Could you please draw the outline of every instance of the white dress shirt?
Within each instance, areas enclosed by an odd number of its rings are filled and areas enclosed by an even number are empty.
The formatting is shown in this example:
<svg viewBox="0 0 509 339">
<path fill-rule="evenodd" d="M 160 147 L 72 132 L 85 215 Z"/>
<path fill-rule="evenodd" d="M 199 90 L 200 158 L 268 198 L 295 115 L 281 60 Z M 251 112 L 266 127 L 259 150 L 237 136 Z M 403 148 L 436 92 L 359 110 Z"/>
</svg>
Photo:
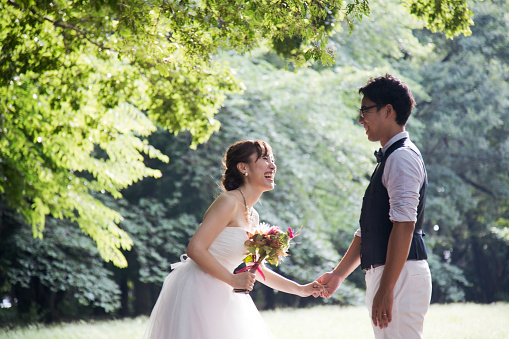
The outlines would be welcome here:
<svg viewBox="0 0 509 339">
<path fill-rule="evenodd" d="M 417 221 L 417 207 L 419 203 L 419 192 L 425 180 L 425 168 L 421 153 L 417 154 L 412 150 L 406 147 L 396 149 L 387 159 L 382 178 L 382 183 L 387 190 L 390 204 L 389 217 L 391 221 L 398 222 Z M 383 146 L 383 153 L 395 142 L 405 137 L 409 138 L 409 133 L 405 131 L 395 135 Z M 359 229 L 355 232 L 355 236 L 361 236 L 361 230 Z"/>
</svg>

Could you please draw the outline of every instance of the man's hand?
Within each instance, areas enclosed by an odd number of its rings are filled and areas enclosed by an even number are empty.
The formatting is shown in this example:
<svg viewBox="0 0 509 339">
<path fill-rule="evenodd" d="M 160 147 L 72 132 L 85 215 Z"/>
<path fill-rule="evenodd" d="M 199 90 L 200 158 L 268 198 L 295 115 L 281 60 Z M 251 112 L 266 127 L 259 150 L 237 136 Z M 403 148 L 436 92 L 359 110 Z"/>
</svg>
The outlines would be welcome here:
<svg viewBox="0 0 509 339">
<path fill-rule="evenodd" d="M 394 294 L 392 288 L 388 291 L 381 288 L 379 288 L 373 300 L 372 311 L 371 315 L 374 325 L 378 326 L 382 329 L 387 327 L 392 320 L 392 311 Z"/>
<path fill-rule="evenodd" d="M 324 289 L 322 290 L 321 297 L 328 298 L 335 292 L 341 283 L 342 282 L 340 278 L 332 272 L 327 272 L 317 279 L 317 282 L 323 285 Z"/>
<path fill-rule="evenodd" d="M 415 222 L 396 222 L 395 220 L 389 239 L 386 261 L 382 275 L 380 279 L 380 285 L 373 299 L 372 310 L 372 320 L 375 326 L 382 328 L 386 328 L 392 320 L 392 311 L 394 296 L 393 291 L 402 269 L 406 261 L 408 255 L 415 226 Z"/>
</svg>

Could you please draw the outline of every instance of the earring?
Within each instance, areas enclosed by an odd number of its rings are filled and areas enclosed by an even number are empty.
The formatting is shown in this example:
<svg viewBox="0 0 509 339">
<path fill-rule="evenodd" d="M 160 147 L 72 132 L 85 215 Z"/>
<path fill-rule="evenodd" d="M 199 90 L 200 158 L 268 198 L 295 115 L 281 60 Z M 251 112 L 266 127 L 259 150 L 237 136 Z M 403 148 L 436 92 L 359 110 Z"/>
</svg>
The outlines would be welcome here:
<svg viewBox="0 0 509 339">
<path fill-rule="evenodd" d="M 244 176 L 248 176 L 248 173 L 246 172 L 245 171 Z"/>
</svg>

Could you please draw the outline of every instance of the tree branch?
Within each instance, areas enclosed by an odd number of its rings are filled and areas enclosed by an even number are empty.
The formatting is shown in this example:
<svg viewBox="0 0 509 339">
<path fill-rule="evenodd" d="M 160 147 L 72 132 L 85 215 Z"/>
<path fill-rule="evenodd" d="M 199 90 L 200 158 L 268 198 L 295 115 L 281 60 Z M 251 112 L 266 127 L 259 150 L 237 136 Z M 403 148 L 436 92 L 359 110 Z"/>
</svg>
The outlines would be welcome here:
<svg viewBox="0 0 509 339">
<path fill-rule="evenodd" d="M 80 29 L 74 26 L 60 21 L 56 21 L 44 16 L 39 14 L 33 7 L 30 7 L 29 10 L 32 14 L 36 16 L 40 19 L 50 22 L 55 26 L 60 28 L 73 30 L 83 37 L 86 40 L 102 49 L 107 50 L 112 50 L 112 48 L 108 47 L 90 39 L 87 32 Z M 17 8 L 23 11 L 19 5 L 13 0 L 9 0 L 8 3 Z"/>
<path fill-rule="evenodd" d="M 475 182 L 468 178 L 463 174 L 456 173 L 461 179 L 475 188 L 489 195 L 494 198 L 496 198 L 496 197 L 495 193 L 491 190 Z"/>
<path fill-rule="evenodd" d="M 66 29 L 70 29 L 75 31 L 80 35 L 91 43 L 97 46 L 102 49 L 107 50 L 112 50 L 111 48 L 96 42 L 92 40 L 87 36 L 87 32 L 81 30 L 77 28 L 72 25 L 67 24 L 57 21 L 52 20 L 46 17 L 42 17 L 42 19 L 51 22 L 54 26 L 59 27 Z M 38 15 L 33 9 L 29 9 L 33 14 Z"/>
</svg>

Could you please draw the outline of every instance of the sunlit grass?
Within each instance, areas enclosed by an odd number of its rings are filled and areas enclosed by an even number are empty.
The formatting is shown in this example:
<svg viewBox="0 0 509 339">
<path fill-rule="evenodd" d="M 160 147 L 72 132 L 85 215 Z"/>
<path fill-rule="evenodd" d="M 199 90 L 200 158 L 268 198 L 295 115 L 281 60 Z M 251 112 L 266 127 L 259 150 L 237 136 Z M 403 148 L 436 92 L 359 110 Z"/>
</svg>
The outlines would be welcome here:
<svg viewBox="0 0 509 339">
<path fill-rule="evenodd" d="M 357 307 L 322 306 L 305 309 L 285 309 L 261 312 L 277 339 L 301 339 L 373 338 L 370 322 L 366 308 L 361 306 Z M 469 304 L 432 305 L 426 318 L 424 338 L 429 339 L 449 339 L 453 338 L 470 339 L 478 338 L 509 339 L 509 303 L 498 303 L 489 305 Z M 53 326 L 32 326 L 27 328 L 8 331 L 0 330 L 0 338 L 11 339 L 29 338 L 38 339 L 57 339 L 61 338 L 92 339 L 122 339 L 141 338 L 145 329 L 147 317 L 139 317 L 135 319 L 130 319 L 95 322 L 78 322 Z"/>
<path fill-rule="evenodd" d="M 373 338 L 372 328 L 367 309 L 363 306 L 355 307 L 346 307 L 325 306 L 308 309 L 296 309 L 269 311 L 262 313 L 277 339 L 302 339 Z M 509 303 L 499 303 L 489 305 L 469 304 L 432 305 L 425 319 L 424 330 L 424 338 L 429 339 L 509 339 Z"/>
</svg>

